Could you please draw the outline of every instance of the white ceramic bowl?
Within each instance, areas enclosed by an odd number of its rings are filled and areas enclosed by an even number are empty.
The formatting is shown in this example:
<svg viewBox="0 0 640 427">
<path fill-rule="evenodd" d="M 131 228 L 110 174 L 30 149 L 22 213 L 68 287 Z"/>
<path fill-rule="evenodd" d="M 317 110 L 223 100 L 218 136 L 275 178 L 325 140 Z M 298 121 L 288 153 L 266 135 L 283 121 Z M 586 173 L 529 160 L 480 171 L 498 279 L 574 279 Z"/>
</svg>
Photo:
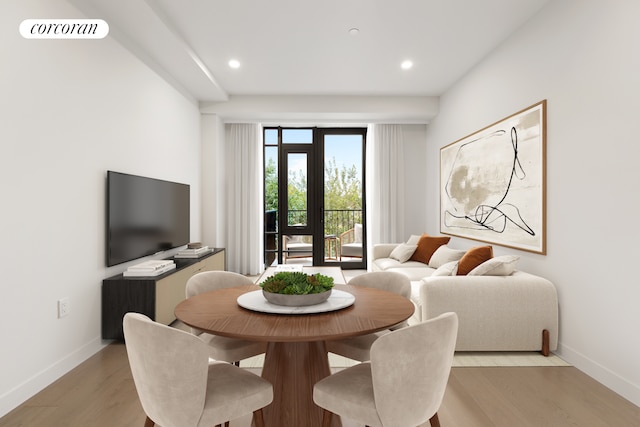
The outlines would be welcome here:
<svg viewBox="0 0 640 427">
<path fill-rule="evenodd" d="M 319 304 L 325 302 L 330 296 L 332 291 L 330 290 L 320 293 L 301 295 L 290 295 L 267 292 L 263 290 L 263 295 L 267 301 L 273 304 L 287 306 L 306 306 Z"/>
</svg>

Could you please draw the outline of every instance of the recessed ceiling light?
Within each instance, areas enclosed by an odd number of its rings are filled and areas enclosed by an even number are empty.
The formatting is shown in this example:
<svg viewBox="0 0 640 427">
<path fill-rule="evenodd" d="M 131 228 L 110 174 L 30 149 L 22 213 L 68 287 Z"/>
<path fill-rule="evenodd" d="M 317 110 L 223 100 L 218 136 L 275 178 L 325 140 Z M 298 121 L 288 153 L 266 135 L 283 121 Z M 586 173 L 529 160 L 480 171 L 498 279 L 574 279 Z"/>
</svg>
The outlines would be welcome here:
<svg viewBox="0 0 640 427">
<path fill-rule="evenodd" d="M 236 69 L 240 67 L 240 62 L 237 60 L 233 59 L 228 62 L 229 67 Z"/>
<path fill-rule="evenodd" d="M 401 68 L 407 70 L 413 67 L 413 62 L 409 60 L 406 60 L 401 63 Z"/>
<path fill-rule="evenodd" d="M 348 30 L 348 33 L 353 36 L 357 36 L 358 35 L 360 31 L 359 29 L 354 27 Z"/>
</svg>

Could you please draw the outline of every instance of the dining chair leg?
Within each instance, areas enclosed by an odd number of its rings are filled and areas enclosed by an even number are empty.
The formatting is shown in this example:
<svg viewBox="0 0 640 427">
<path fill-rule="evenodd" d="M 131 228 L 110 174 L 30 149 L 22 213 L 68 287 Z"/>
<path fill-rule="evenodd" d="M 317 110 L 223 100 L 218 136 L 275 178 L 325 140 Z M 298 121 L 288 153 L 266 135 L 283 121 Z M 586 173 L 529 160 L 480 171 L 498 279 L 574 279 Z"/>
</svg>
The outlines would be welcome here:
<svg viewBox="0 0 640 427">
<path fill-rule="evenodd" d="M 259 409 L 253 412 L 254 416 L 253 417 L 255 427 L 265 427 L 264 422 L 263 412 L 262 409 Z"/>
<path fill-rule="evenodd" d="M 155 422 L 152 420 L 147 416 L 145 422 L 144 427 L 153 427 L 155 426 Z"/>
<path fill-rule="evenodd" d="M 333 413 L 325 409 L 324 411 L 323 409 L 322 427 L 330 427 Z"/>
<path fill-rule="evenodd" d="M 431 427 L 440 427 L 440 424 L 437 412 L 430 418 L 430 423 Z"/>
<path fill-rule="evenodd" d="M 226 426 L 224 427 L 229 427 L 230 424 L 229 423 L 231 422 L 227 421 L 226 421 L 224 425 Z"/>
</svg>

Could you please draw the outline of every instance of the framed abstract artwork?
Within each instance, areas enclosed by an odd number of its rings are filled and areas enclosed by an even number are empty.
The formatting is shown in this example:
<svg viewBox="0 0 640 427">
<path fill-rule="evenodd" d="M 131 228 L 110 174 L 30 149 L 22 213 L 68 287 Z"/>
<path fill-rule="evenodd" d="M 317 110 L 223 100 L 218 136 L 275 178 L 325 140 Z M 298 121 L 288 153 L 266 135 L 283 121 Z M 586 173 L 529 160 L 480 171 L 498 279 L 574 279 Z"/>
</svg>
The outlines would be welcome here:
<svg viewBox="0 0 640 427">
<path fill-rule="evenodd" d="M 546 255 L 546 99 L 444 147 L 440 151 L 441 233 L 447 234 Z"/>
</svg>

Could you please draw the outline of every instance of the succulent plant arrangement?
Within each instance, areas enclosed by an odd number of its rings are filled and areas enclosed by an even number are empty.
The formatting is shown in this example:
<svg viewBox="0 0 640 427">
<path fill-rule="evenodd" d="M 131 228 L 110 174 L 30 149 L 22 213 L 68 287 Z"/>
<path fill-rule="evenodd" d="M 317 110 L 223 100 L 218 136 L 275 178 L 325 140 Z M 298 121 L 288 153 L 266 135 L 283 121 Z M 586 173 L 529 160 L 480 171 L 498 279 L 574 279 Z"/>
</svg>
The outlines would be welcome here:
<svg viewBox="0 0 640 427">
<path fill-rule="evenodd" d="M 304 295 L 321 293 L 331 290 L 334 285 L 334 281 L 332 277 L 320 274 L 309 275 L 302 272 L 278 272 L 268 278 L 260 284 L 264 292 L 289 295 Z"/>
</svg>

